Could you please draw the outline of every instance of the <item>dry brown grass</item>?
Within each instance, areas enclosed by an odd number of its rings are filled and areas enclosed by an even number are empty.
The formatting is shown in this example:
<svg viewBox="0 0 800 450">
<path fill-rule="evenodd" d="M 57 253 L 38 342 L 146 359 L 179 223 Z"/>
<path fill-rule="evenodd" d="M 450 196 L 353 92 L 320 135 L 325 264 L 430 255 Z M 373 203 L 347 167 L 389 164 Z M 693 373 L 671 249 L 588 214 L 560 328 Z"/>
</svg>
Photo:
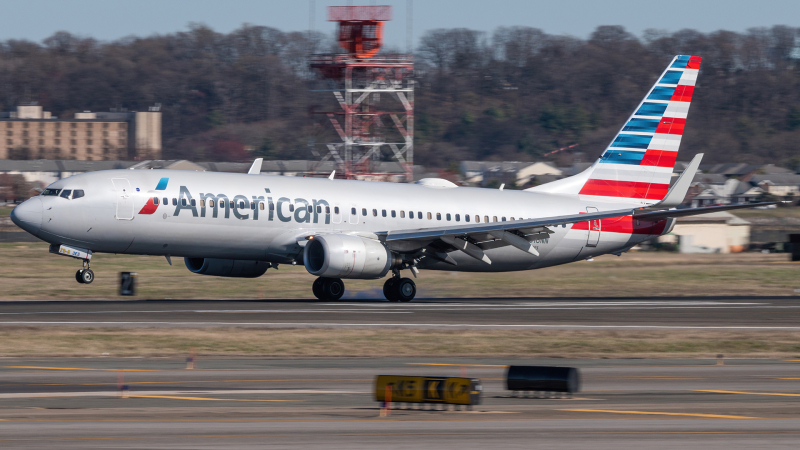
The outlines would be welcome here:
<svg viewBox="0 0 800 450">
<path fill-rule="evenodd" d="M 800 358 L 800 332 L 731 331 L 628 331 L 538 330 L 534 331 L 480 330 L 336 329 L 245 329 L 241 328 L 157 329 L 6 327 L 0 330 L 0 356 L 134 356 L 186 356 L 194 347 L 198 354 L 210 356 L 335 357 L 464 356 L 493 356 L 599 358 L 639 357 L 658 358 L 681 357 L 687 358 L 714 357 L 721 352 L 727 357 Z"/>
<path fill-rule="evenodd" d="M 547 297 L 570 296 L 587 297 L 661 295 L 679 296 L 716 295 L 795 295 L 795 289 L 800 289 L 800 280 L 797 276 L 800 265 L 789 263 L 786 254 L 685 255 L 658 253 L 627 253 L 621 257 L 603 256 L 592 262 L 583 261 L 535 271 L 486 274 L 423 271 L 417 281 L 419 297 L 437 298 L 510 297 Z M 196 275 L 187 271 L 181 258 L 174 258 L 172 267 L 162 257 L 97 254 L 91 263 L 97 277 L 92 285 L 82 285 L 75 282 L 73 273 L 81 266 L 78 260 L 47 253 L 47 244 L 15 244 L 0 244 L 0 300 L 22 300 L 31 299 L 54 300 L 117 298 L 118 271 L 133 271 L 139 274 L 139 298 L 204 298 L 227 299 L 282 298 L 312 298 L 311 289 L 312 276 L 301 267 L 282 266 L 256 279 L 231 279 Z M 381 289 L 383 280 L 345 280 L 349 294 L 367 298 L 382 298 Z"/>
</svg>

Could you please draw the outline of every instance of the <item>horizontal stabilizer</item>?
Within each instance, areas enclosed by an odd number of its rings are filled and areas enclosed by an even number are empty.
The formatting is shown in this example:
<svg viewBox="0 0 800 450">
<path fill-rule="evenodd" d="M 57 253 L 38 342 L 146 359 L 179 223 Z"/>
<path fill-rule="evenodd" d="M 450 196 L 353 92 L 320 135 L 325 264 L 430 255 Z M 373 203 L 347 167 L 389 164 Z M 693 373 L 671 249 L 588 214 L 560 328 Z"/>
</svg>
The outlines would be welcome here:
<svg viewBox="0 0 800 450">
<path fill-rule="evenodd" d="M 704 214 L 723 211 L 751 208 L 762 206 L 776 205 L 789 202 L 763 202 L 761 203 L 755 203 L 731 205 L 716 206 L 692 208 L 645 212 L 641 213 L 634 213 L 634 218 L 641 220 L 655 220 Z"/>
</svg>

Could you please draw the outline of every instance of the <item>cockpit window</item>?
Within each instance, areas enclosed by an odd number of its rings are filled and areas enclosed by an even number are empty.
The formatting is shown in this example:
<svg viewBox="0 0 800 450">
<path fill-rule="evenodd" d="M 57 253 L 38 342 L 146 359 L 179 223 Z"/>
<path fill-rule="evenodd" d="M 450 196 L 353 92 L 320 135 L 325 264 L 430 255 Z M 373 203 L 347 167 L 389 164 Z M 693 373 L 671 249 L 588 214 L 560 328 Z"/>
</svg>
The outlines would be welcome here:
<svg viewBox="0 0 800 450">
<path fill-rule="evenodd" d="M 45 189 L 42 193 L 41 195 L 44 196 L 58 196 L 61 191 L 61 189 Z"/>
<path fill-rule="evenodd" d="M 70 198 L 71 190 L 65 190 L 67 189 L 61 191 L 60 197 L 69 199 Z"/>
<path fill-rule="evenodd" d="M 74 199 L 78 199 L 79 198 L 84 197 L 84 190 L 75 190 L 74 189 L 72 198 Z"/>
</svg>

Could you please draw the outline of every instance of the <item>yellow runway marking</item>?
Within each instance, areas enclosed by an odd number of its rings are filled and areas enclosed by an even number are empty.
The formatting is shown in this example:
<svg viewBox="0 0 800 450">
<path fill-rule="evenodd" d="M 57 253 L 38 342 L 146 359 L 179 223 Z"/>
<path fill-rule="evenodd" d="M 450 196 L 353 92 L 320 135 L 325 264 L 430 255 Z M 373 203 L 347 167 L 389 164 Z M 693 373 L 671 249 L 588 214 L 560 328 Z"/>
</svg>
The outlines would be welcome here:
<svg viewBox="0 0 800 450">
<path fill-rule="evenodd" d="M 697 392 L 722 393 L 732 394 L 755 395 L 778 396 L 796 397 L 800 397 L 800 394 L 786 393 L 777 393 L 755 392 L 736 391 L 720 390 L 694 390 Z"/>
<path fill-rule="evenodd" d="M 84 371 L 107 371 L 118 372 L 122 371 L 127 372 L 153 372 L 158 370 L 129 369 L 108 369 L 86 368 L 73 368 L 57 367 L 35 366 L 4 366 L 5 368 L 20 369 L 28 369 L 51 370 L 61 370 Z"/>
<path fill-rule="evenodd" d="M 173 396 L 147 395 L 127 395 L 126 398 L 145 398 L 168 399 L 184 400 L 205 401 L 227 401 L 250 402 L 295 402 L 298 400 L 276 400 L 266 399 L 262 400 L 256 399 L 225 399 L 215 398 L 195 397 Z"/>
<path fill-rule="evenodd" d="M 726 415 L 705 414 L 691 413 L 678 413 L 662 412 L 640 411 L 610 410 L 580 409 L 557 409 L 557 411 L 589 412 L 611 413 L 620 414 L 654 415 L 684 416 L 712 418 L 737 419 L 762 419 L 759 417 L 740 416 Z"/>
<path fill-rule="evenodd" d="M 458 364 L 436 363 L 405 363 L 408 365 L 415 365 L 438 366 L 449 366 L 480 367 L 508 367 L 508 365 L 498 365 L 476 364 Z"/>
<path fill-rule="evenodd" d="M 253 439 L 274 438 L 323 437 L 408 437 L 408 433 L 323 433 L 317 434 L 307 433 L 301 434 L 266 434 L 192 435 L 144 436 L 119 436 L 70 438 L 66 437 L 50 438 L 8 438 L 0 439 L 0 442 L 27 441 L 90 441 L 117 440 L 198 439 L 249 438 Z M 470 432 L 456 433 L 452 432 L 430 433 L 415 433 L 414 436 L 453 436 L 457 437 L 470 436 L 538 436 L 553 435 L 557 436 L 572 435 L 594 435 L 598 436 L 619 435 L 763 435 L 770 436 L 778 434 L 789 435 L 797 435 L 800 431 L 782 430 L 780 431 L 570 431 L 566 432 L 556 431 L 530 432 Z"/>
</svg>

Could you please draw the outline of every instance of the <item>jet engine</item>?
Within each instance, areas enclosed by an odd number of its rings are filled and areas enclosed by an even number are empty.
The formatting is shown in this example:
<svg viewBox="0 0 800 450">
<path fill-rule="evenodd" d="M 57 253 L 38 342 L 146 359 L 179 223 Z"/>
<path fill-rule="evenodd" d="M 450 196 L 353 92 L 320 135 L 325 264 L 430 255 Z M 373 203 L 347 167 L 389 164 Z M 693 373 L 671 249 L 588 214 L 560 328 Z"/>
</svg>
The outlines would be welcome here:
<svg viewBox="0 0 800 450">
<path fill-rule="evenodd" d="M 380 242 L 376 240 L 341 234 L 314 236 L 306 245 L 304 251 L 304 264 L 308 272 L 317 276 L 329 278 L 374 279 L 383 277 L 390 269 L 400 264 L 400 260 Z"/>
<path fill-rule="evenodd" d="M 227 277 L 233 277 L 254 278 L 263 275 L 270 266 L 269 263 L 261 261 L 220 259 L 204 258 L 193 258 L 185 257 L 185 265 L 191 272 L 204 275 Z"/>
</svg>

